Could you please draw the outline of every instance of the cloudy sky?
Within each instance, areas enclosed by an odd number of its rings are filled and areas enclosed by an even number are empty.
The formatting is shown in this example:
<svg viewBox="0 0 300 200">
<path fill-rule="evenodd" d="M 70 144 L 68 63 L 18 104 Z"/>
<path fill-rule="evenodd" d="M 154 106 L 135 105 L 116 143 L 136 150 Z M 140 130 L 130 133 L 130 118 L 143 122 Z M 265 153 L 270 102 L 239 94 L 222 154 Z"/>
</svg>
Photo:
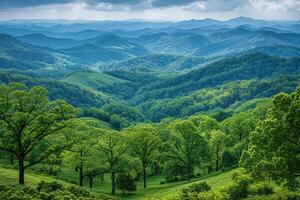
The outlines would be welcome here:
<svg viewBox="0 0 300 200">
<path fill-rule="evenodd" d="M 213 18 L 223 20 L 240 16 L 250 17 L 258 19 L 285 20 L 300 20 L 300 0 L 126 0 L 38 0 L 0 0 L 0 20 L 19 19 L 64 19 L 111 20 L 118 20 L 137 19 L 154 20 L 175 21 L 191 19 Z"/>
</svg>

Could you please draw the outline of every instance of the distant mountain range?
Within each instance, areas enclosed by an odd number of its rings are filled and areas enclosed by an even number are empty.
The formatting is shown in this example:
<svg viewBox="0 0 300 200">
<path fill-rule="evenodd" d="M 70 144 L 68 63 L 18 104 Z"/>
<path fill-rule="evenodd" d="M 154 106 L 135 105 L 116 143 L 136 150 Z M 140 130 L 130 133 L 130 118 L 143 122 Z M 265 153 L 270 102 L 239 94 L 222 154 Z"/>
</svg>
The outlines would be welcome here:
<svg viewBox="0 0 300 200">
<path fill-rule="evenodd" d="M 266 54 L 287 57 L 299 57 L 300 39 L 300 21 L 267 21 L 241 17 L 225 21 L 221 21 L 210 19 L 181 21 L 181 22 L 120 21 L 61 21 L 42 20 L 38 21 L 22 20 L 5 21 L 0 23 L 0 47 L 0 67 L 11 70 L 18 69 L 37 74 L 47 71 L 53 72 L 58 71 L 63 74 L 81 69 L 105 70 L 106 71 L 144 68 L 168 72 L 181 72 L 199 68 L 205 65 L 229 56 L 237 56 L 245 54 L 261 52 Z"/>
</svg>

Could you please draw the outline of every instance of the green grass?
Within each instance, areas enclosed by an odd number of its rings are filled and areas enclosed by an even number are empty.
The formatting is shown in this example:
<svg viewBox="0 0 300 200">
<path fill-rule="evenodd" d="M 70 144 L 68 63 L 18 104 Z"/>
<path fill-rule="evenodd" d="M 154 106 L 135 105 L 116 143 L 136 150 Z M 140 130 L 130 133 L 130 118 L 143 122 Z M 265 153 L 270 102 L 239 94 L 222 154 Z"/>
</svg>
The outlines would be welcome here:
<svg viewBox="0 0 300 200">
<path fill-rule="evenodd" d="M 165 179 L 163 175 L 148 177 L 147 184 L 147 189 L 143 189 L 143 182 L 138 180 L 137 185 L 137 191 L 133 193 L 127 193 L 124 196 L 120 190 L 115 191 L 117 192 L 116 197 L 120 199 L 131 199 L 135 200 L 144 198 L 145 197 L 154 197 L 158 198 L 163 197 L 170 194 L 175 194 L 179 192 L 183 188 L 190 184 L 192 184 L 201 181 L 206 181 L 210 186 L 211 184 L 213 190 L 219 190 L 223 187 L 226 186 L 232 182 L 232 174 L 235 170 L 232 170 L 221 173 L 212 174 L 208 176 L 195 178 L 190 181 L 191 182 L 186 181 L 163 184 L 159 184 Z M 105 174 L 103 184 L 100 184 L 100 179 L 95 178 L 92 191 L 104 193 L 109 195 L 111 191 L 111 183 L 109 174 Z M 66 178 L 71 181 L 78 182 L 78 174 L 72 169 L 65 168 L 60 175 L 61 178 Z M 86 179 L 84 183 L 87 188 L 88 186 L 88 180 Z"/>
<path fill-rule="evenodd" d="M 112 85 L 116 83 L 123 83 L 128 81 L 112 76 L 107 74 L 89 71 L 85 71 L 83 72 L 77 72 L 70 74 L 65 77 L 64 77 L 62 81 L 75 85 L 76 85 L 82 88 L 90 90 L 96 90 L 100 87 Z"/>
<path fill-rule="evenodd" d="M 157 176 L 149 177 L 147 184 L 147 189 L 144 189 L 142 181 L 137 182 L 137 191 L 134 193 L 128 193 L 123 195 L 121 191 L 117 189 L 117 193 L 114 198 L 121 199 L 141 199 L 145 197 L 154 197 L 158 198 L 163 197 L 170 194 L 175 194 L 188 185 L 201 181 L 206 181 L 215 190 L 219 190 L 223 187 L 226 186 L 232 182 L 231 177 L 234 170 L 231 170 L 226 172 L 215 174 L 205 177 L 194 178 L 189 182 L 185 181 L 181 182 L 177 182 L 164 184 L 159 183 L 164 180 L 164 176 L 161 175 Z M 26 172 L 25 179 L 27 185 L 34 186 L 42 180 L 47 182 L 56 181 L 62 184 L 67 187 L 73 184 L 63 180 L 60 180 L 64 178 L 71 181 L 78 182 L 78 174 L 72 169 L 65 168 L 59 177 L 60 179 L 56 179 L 45 175 L 38 175 L 28 171 Z M 104 194 L 109 196 L 111 189 L 111 183 L 109 174 L 105 174 L 105 176 L 103 184 L 100 184 L 100 180 L 96 178 L 94 181 L 93 189 L 88 189 L 88 180 L 86 179 L 84 184 L 87 189 L 93 192 Z M 17 170 L 0 167 L 0 183 L 5 184 L 13 185 L 17 183 L 18 174 Z"/>
</svg>

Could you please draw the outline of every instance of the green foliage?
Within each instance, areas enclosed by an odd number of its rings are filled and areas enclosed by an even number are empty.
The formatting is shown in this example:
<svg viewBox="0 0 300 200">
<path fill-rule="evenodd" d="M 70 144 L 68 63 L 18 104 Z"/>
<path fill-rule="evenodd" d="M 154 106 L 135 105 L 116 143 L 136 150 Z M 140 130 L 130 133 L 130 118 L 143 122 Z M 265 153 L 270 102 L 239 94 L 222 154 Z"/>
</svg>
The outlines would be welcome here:
<svg viewBox="0 0 300 200">
<path fill-rule="evenodd" d="M 64 82 L 71 84 L 76 85 L 80 87 L 92 90 L 97 90 L 102 87 L 111 85 L 119 83 L 123 83 L 126 82 L 126 81 L 110 75 L 102 73 L 100 73 L 92 71 L 85 71 L 81 72 L 77 72 L 66 75 L 63 79 Z"/>
<path fill-rule="evenodd" d="M 1 185 L 0 188 L 0 199 L 15 200 L 37 200 L 41 199 L 46 200 L 54 200 L 73 199 L 71 200 L 80 199 L 103 199 L 105 198 L 98 197 L 83 189 L 72 186 L 67 188 L 65 188 L 61 185 L 55 182 L 49 183 L 41 182 L 38 186 L 37 188 L 32 188 L 27 186 L 25 187 L 5 186 Z"/>
<path fill-rule="evenodd" d="M 51 79 L 37 78 L 29 76 L 21 75 L 16 73 L 0 72 L 0 82 L 4 84 L 8 84 L 11 82 L 16 82 L 25 84 L 27 87 L 40 86 L 45 87 L 48 91 L 49 99 L 53 100 L 60 99 L 64 100 L 74 106 L 79 107 L 100 107 L 111 100 L 105 96 L 98 93 L 96 94 L 87 90 L 79 88 L 78 86 L 71 85 L 67 83 L 60 81 Z"/>
<path fill-rule="evenodd" d="M 300 163 L 299 154 L 299 143 L 298 143 L 300 136 L 299 131 L 300 125 L 299 127 L 300 89 L 299 86 L 295 92 L 290 95 L 282 93 L 277 95 L 273 98 L 273 106 L 268 112 L 265 119 L 259 123 L 254 132 L 251 133 L 250 140 L 250 144 L 247 150 L 242 153 L 241 164 L 252 173 L 253 177 L 260 179 L 267 178 L 271 178 L 278 181 L 285 181 L 288 187 L 296 190 L 298 182 L 297 177 L 299 174 L 299 167 Z"/>
<path fill-rule="evenodd" d="M 205 162 L 209 159 L 210 155 L 208 144 L 204 137 L 200 135 L 197 129 L 190 120 L 176 120 L 170 125 L 172 132 L 170 136 L 169 142 L 165 143 L 165 147 L 167 151 L 165 155 L 165 158 L 170 161 L 170 166 L 178 166 L 183 168 L 184 179 L 190 180 L 193 172 L 193 168 L 198 165 Z"/>
<path fill-rule="evenodd" d="M 209 110 L 214 115 L 219 115 L 218 118 L 222 119 L 226 118 L 226 113 L 224 109 L 232 107 L 235 112 L 236 110 L 235 106 L 244 104 L 248 101 L 257 98 L 270 97 L 282 91 L 287 92 L 292 92 L 300 80 L 299 76 L 288 76 L 276 78 L 256 79 L 238 81 L 234 81 L 207 88 L 201 88 L 197 89 L 193 83 L 190 87 L 192 91 L 187 94 L 179 92 L 177 96 L 166 97 L 166 96 L 171 88 L 165 87 L 158 90 L 160 94 L 153 88 L 153 98 L 152 95 L 152 89 L 146 88 L 144 92 L 139 92 L 135 99 L 139 104 L 139 98 L 144 98 L 139 106 L 149 117 L 153 121 L 159 121 L 164 118 L 169 117 L 183 117 L 192 115 L 198 113 L 206 114 Z M 170 95 L 176 94 L 178 90 L 174 89 L 175 91 L 170 92 Z M 224 117 L 220 112 L 223 112 Z M 182 84 L 185 86 L 185 82 Z"/>
<path fill-rule="evenodd" d="M 128 192 L 135 191 L 137 190 L 137 185 L 136 185 L 134 176 L 130 175 L 132 174 L 125 173 L 127 174 L 123 173 L 119 173 L 116 178 L 116 183 L 117 187 L 123 191 L 124 194 L 126 190 L 127 191 L 130 191 Z"/>
<path fill-rule="evenodd" d="M 60 184 L 56 182 L 48 182 L 50 183 L 42 181 L 37 185 L 37 189 L 38 191 L 51 192 L 58 190 L 62 190 L 63 188 L 64 187 Z"/>
<path fill-rule="evenodd" d="M 102 121 L 109 122 L 111 121 L 111 119 L 108 113 L 100 109 L 98 109 L 94 107 L 86 108 L 85 107 L 80 109 L 80 113 L 77 115 L 80 117 L 93 117 Z"/>
<path fill-rule="evenodd" d="M 211 186 L 209 185 L 205 182 L 197 182 L 199 183 L 195 183 L 186 187 L 182 189 L 181 194 L 181 198 L 184 199 L 190 199 L 189 196 L 192 195 L 197 195 L 197 193 L 205 192 L 211 190 Z M 193 194 L 190 194 L 191 193 Z"/>
<path fill-rule="evenodd" d="M 250 192 L 249 191 L 250 184 L 253 183 L 253 179 L 247 174 L 245 174 L 242 172 L 238 172 L 233 175 L 233 177 L 234 183 L 227 189 L 231 200 L 237 200 L 245 198 L 249 195 Z"/>
<path fill-rule="evenodd" d="M 13 154 L 18 158 L 19 164 L 19 172 L 20 174 L 19 183 L 24 184 L 24 170 L 48 158 L 51 154 L 62 151 L 66 148 L 70 146 L 70 143 L 61 141 L 61 138 L 63 138 L 62 131 L 71 125 L 70 119 L 73 117 L 76 111 L 72 106 L 61 100 L 53 101 L 49 101 L 47 97 L 47 90 L 41 87 L 34 87 L 28 90 L 23 84 L 12 83 L 7 86 L 0 86 L 0 149 Z M 49 137 L 55 135 L 57 137 Z"/>
<path fill-rule="evenodd" d="M 133 155 L 137 157 L 139 159 L 142 166 L 142 172 L 144 180 L 144 188 L 146 188 L 146 179 L 147 175 L 146 173 L 146 169 L 154 160 L 158 155 L 157 155 L 160 144 L 161 145 L 157 130 L 150 124 L 140 124 L 133 127 L 134 128 L 129 128 L 124 131 L 132 133 L 131 134 L 130 142 L 132 149 Z"/>
<path fill-rule="evenodd" d="M 270 183 L 264 182 L 260 182 L 258 183 L 252 184 L 249 189 L 249 191 L 251 194 L 252 195 L 270 195 L 274 193 L 274 188 Z"/>
</svg>

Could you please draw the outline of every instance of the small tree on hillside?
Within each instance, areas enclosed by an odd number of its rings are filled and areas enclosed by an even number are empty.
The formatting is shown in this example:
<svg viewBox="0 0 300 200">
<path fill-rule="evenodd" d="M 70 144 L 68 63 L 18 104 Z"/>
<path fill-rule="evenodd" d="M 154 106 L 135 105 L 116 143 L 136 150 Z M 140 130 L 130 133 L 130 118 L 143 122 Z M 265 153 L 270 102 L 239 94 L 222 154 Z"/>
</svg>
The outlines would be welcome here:
<svg viewBox="0 0 300 200">
<path fill-rule="evenodd" d="M 141 163 L 142 167 L 142 171 L 144 184 L 144 188 L 146 188 L 147 176 L 146 169 L 147 167 L 153 160 L 160 144 L 160 139 L 157 135 L 157 130 L 150 124 L 141 124 L 136 126 L 129 130 L 127 131 L 130 131 L 132 136 L 131 141 L 133 154 L 138 157 Z"/>
<path fill-rule="evenodd" d="M 197 129 L 190 120 L 176 120 L 171 124 L 171 128 L 173 132 L 169 143 L 167 143 L 168 147 L 168 151 L 166 155 L 166 158 L 174 162 L 175 161 L 178 166 L 184 166 L 186 172 L 187 180 L 190 180 L 193 170 L 193 168 L 201 163 L 205 163 L 210 157 L 210 153 L 209 151 L 208 144 L 204 137 L 199 134 Z"/>
<path fill-rule="evenodd" d="M 116 181 L 116 177 L 117 167 L 118 165 L 121 161 L 124 155 L 127 151 L 129 147 L 129 145 L 127 141 L 126 140 L 126 136 L 117 131 L 106 131 L 104 135 L 102 136 L 97 145 L 97 146 L 99 150 L 103 154 L 101 156 L 108 165 L 109 171 L 111 174 L 111 180 L 112 184 L 111 191 L 112 194 L 115 194 Z"/>
</svg>

